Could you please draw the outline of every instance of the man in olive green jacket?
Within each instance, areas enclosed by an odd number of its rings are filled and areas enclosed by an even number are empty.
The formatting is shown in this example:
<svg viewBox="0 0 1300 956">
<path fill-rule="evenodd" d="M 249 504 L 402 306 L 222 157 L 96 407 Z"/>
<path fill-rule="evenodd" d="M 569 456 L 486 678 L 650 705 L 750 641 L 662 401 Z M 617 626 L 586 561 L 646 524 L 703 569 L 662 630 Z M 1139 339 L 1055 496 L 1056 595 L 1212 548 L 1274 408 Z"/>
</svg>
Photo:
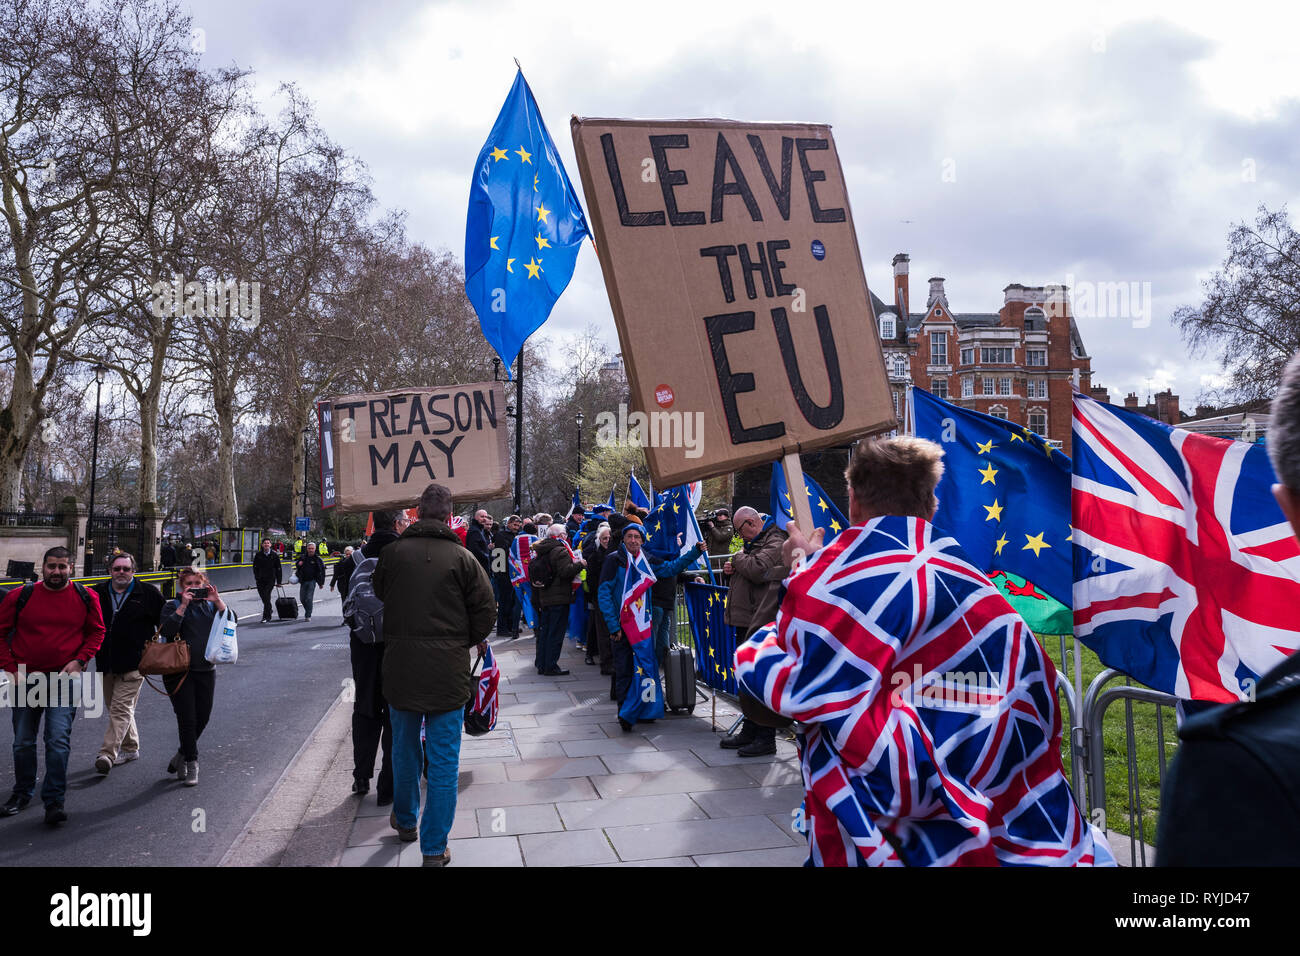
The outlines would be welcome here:
<svg viewBox="0 0 1300 956">
<path fill-rule="evenodd" d="M 382 668 L 382 680 L 393 726 L 394 809 L 389 821 L 402 841 L 413 842 L 418 834 L 425 866 L 444 866 L 451 861 L 446 840 L 454 819 L 459 769 L 459 751 L 464 708 L 472 694 L 470 647 L 484 643 L 495 625 L 496 607 L 488 575 L 447 524 L 452 509 L 451 493 L 445 486 L 430 483 L 420 498 L 419 520 L 381 551 L 372 582 L 376 596 L 384 602 L 383 631 L 386 648 Z M 420 815 L 419 779 L 423 760 L 428 762 L 426 803 Z"/>
</svg>

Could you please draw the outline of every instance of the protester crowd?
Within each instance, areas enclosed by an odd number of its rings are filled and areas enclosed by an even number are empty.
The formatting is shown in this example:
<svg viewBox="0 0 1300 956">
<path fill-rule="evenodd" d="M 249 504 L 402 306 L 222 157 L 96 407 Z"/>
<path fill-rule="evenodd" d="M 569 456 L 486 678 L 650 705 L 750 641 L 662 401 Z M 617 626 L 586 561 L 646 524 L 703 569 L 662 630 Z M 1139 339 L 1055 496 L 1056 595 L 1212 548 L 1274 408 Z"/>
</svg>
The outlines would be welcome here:
<svg viewBox="0 0 1300 956">
<path fill-rule="evenodd" d="M 652 571 L 635 608 L 661 673 L 671 640 L 677 586 L 705 554 L 729 584 L 725 623 L 736 628 L 742 726 L 719 743 L 745 757 L 774 753 L 777 728 L 794 728 L 803 767 L 810 861 L 823 865 L 1114 864 L 1104 834 L 1084 819 L 1069 792 L 1060 754 L 1062 725 L 1053 665 L 1028 627 L 951 536 L 932 526 L 945 453 L 935 442 L 906 437 L 859 441 L 846 469 L 850 525 L 831 542 L 748 507 L 707 513 L 703 540 L 672 558 L 648 553 L 645 509 L 577 506 L 557 521 L 547 512 L 495 521 L 485 509 L 458 519 L 447 487 L 431 483 L 419 498 L 415 520 L 398 510 L 374 512 L 374 533 L 337 563 L 327 586 L 343 595 L 355 692 L 352 720 L 355 795 L 374 789 L 401 841 L 419 841 L 425 866 L 445 866 L 455 809 L 462 726 L 475 689 L 473 654 L 488 655 L 488 637 L 519 639 L 526 602 L 535 613 L 535 665 L 539 676 L 565 676 L 558 659 L 574 601 L 586 606 L 585 664 L 610 677 L 612 701 L 635 694 L 627 580 L 640 567 Z M 104 683 L 109 719 L 94 767 L 102 775 L 141 756 L 134 712 L 142 686 L 141 658 L 154 636 L 188 646 L 189 666 L 162 679 L 177 721 L 178 747 L 166 769 L 186 786 L 198 785 L 199 743 L 216 701 L 216 668 L 203 653 L 215 620 L 232 612 L 202 569 L 182 568 L 173 600 L 136 576 L 134 556 L 120 552 L 111 561 L 110 579 L 90 589 L 71 581 L 71 554 L 63 547 L 45 553 L 40 581 L 13 589 L 0 605 L 0 670 L 63 691 L 14 705 L 14 786 L 0 813 L 15 816 L 36 796 L 37 735 L 44 718 L 46 771 L 40 794 L 47 824 L 64 822 L 71 732 L 81 677 L 93 657 Z M 1300 855 L 1294 797 L 1300 786 L 1300 662 L 1294 655 L 1263 678 L 1255 701 L 1211 708 L 1184 722 L 1160 817 L 1159 858 L 1164 865 L 1295 863 Z M 1016 662 L 987 665 L 1002 694 L 956 716 L 953 702 L 895 690 L 882 680 L 917 660 L 928 669 L 961 658 Z M 1274 406 L 1269 451 L 1279 482 L 1272 491 L 1300 538 L 1300 361 L 1288 365 Z M 306 542 L 292 562 L 307 620 L 327 572 L 314 543 Z M 265 540 L 252 568 L 266 623 L 272 619 L 271 594 L 282 583 L 283 557 Z M 991 759 L 1003 736 L 1017 743 Z"/>
</svg>

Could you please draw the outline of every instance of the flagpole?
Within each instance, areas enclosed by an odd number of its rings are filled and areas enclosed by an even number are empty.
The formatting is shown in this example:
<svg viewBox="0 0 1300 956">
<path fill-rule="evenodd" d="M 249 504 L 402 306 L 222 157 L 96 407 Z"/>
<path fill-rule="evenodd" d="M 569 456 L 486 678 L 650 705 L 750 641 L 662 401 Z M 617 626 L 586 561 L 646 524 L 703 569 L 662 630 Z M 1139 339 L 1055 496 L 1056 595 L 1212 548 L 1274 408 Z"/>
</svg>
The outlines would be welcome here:
<svg viewBox="0 0 1300 956">
<path fill-rule="evenodd" d="M 522 514 L 522 436 L 524 416 L 523 377 L 523 363 L 524 343 L 521 343 L 519 353 L 517 357 L 516 376 L 517 391 L 516 396 L 516 431 L 515 452 L 516 466 L 514 514 Z"/>
</svg>

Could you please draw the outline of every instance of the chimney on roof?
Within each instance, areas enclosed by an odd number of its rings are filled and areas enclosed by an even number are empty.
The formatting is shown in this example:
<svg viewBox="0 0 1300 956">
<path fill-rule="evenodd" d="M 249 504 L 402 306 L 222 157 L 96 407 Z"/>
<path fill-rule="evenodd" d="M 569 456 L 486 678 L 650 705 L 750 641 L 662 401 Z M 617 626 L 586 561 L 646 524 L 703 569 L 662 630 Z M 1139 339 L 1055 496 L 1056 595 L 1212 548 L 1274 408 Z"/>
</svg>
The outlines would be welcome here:
<svg viewBox="0 0 1300 956">
<path fill-rule="evenodd" d="M 1167 424 L 1176 425 L 1180 423 L 1179 404 L 1179 398 L 1168 389 L 1155 394 L 1156 419 Z"/>
<path fill-rule="evenodd" d="M 1124 405 L 1125 409 L 1139 409 L 1139 400 L 1136 394 L 1130 391 L 1125 398 Z"/>
<path fill-rule="evenodd" d="M 899 316 L 899 323 L 901 327 L 905 328 L 907 324 L 910 296 L 909 279 L 908 274 L 910 257 L 904 253 L 898 253 L 893 257 L 894 291 L 894 303 Z"/>
<path fill-rule="evenodd" d="M 944 289 L 944 277 L 931 277 L 929 280 L 929 292 L 926 305 L 927 313 L 937 301 L 945 310 L 949 308 Z"/>
</svg>

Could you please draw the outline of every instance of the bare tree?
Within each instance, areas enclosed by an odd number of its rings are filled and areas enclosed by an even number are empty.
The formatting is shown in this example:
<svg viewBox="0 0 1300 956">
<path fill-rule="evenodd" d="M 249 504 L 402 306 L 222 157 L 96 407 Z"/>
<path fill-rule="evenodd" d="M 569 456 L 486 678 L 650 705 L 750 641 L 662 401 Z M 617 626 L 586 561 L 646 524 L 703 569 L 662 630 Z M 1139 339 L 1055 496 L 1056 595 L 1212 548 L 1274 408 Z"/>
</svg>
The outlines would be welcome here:
<svg viewBox="0 0 1300 956">
<path fill-rule="evenodd" d="M 1226 387 L 1218 392 L 1219 401 L 1243 402 L 1272 397 L 1286 363 L 1300 348 L 1300 235 L 1292 228 L 1285 206 L 1273 212 L 1260 205 L 1253 225 L 1241 222 L 1228 235 L 1228 253 L 1222 268 L 1203 283 L 1205 299 L 1199 306 L 1181 306 L 1172 317 L 1194 354 L 1217 354 L 1227 377 Z"/>
</svg>

